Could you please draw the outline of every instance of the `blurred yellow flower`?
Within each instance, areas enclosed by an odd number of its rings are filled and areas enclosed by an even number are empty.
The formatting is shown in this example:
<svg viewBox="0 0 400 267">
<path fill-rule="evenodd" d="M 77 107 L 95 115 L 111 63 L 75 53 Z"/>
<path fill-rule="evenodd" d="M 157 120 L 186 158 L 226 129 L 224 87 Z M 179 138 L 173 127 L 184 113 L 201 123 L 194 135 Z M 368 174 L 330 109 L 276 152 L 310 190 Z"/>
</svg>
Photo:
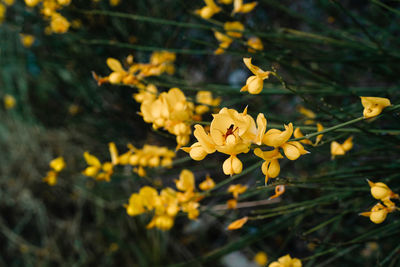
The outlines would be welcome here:
<svg viewBox="0 0 400 267">
<path fill-rule="evenodd" d="M 247 189 L 248 187 L 244 185 L 240 184 L 236 184 L 234 185 L 230 185 L 227 192 L 232 193 L 233 197 L 236 199 L 240 196 L 238 195 L 244 193 Z"/>
<path fill-rule="evenodd" d="M 252 2 L 244 4 L 243 5 L 243 0 L 234 0 L 233 6 L 234 4 L 233 14 L 238 13 L 246 13 L 250 12 L 255 8 L 258 3 L 259 2 Z"/>
<path fill-rule="evenodd" d="M 390 100 L 386 98 L 376 97 L 361 97 L 361 101 L 364 108 L 363 114 L 365 118 L 371 118 L 376 116 L 380 114 L 384 108 L 385 108 L 391 105 Z"/>
<path fill-rule="evenodd" d="M 211 190 L 211 189 L 215 187 L 215 183 L 213 179 L 208 175 L 207 175 L 204 181 L 199 184 L 199 188 L 203 191 Z"/>
<path fill-rule="evenodd" d="M 228 225 L 227 229 L 230 230 L 234 230 L 242 228 L 244 224 L 248 221 L 248 217 L 246 217 L 248 216 L 244 217 L 233 222 L 229 225 Z"/>
<path fill-rule="evenodd" d="M 217 39 L 219 43 L 219 47 L 214 51 L 214 54 L 219 55 L 225 52 L 226 49 L 230 46 L 233 41 L 233 39 L 227 35 L 217 31 L 215 31 L 214 34 L 215 38 Z"/>
<path fill-rule="evenodd" d="M 197 102 L 202 105 L 197 105 L 195 108 L 196 115 L 197 114 L 202 115 L 210 110 L 210 107 L 216 107 L 220 104 L 221 100 L 221 97 L 213 98 L 211 91 L 199 91 L 196 96 L 196 102 Z"/>
<path fill-rule="evenodd" d="M 284 256 L 279 258 L 278 261 L 272 262 L 273 263 L 269 264 L 269 267 L 301 267 L 302 265 L 301 261 L 297 258 L 290 258 L 292 257 L 288 254 Z"/>
<path fill-rule="evenodd" d="M 264 71 L 260 68 L 256 66 L 251 63 L 252 58 L 243 58 L 243 60 L 245 64 L 248 68 L 254 75 L 249 77 L 246 82 L 246 85 L 242 87 L 240 91 L 243 92 L 243 91 L 247 91 L 251 94 L 258 94 L 262 91 L 263 87 L 263 80 L 268 79 L 268 78 L 271 73 L 270 71 Z"/>
<path fill-rule="evenodd" d="M 33 7 L 40 3 L 42 0 L 25 0 L 25 4 L 30 7 Z"/>
<path fill-rule="evenodd" d="M 260 38 L 256 37 L 250 37 L 247 42 L 248 48 L 248 52 L 253 53 L 257 52 L 258 51 L 262 51 L 264 49 L 263 44 Z"/>
<path fill-rule="evenodd" d="M 229 37 L 237 38 L 241 38 L 244 30 L 244 26 L 241 22 L 235 21 L 233 22 L 225 22 L 224 25 L 224 29 Z"/>
<path fill-rule="evenodd" d="M 254 256 L 253 260 L 256 264 L 260 266 L 264 266 L 266 265 L 268 261 L 268 257 L 266 253 L 262 251 L 259 252 Z"/>
<path fill-rule="evenodd" d="M 20 34 L 20 38 L 21 42 L 24 47 L 28 48 L 32 46 L 35 40 L 35 37 L 33 35 L 27 34 Z"/>
<path fill-rule="evenodd" d="M 5 95 L 4 96 L 3 101 L 5 109 L 10 109 L 14 108 L 16 104 L 16 100 L 15 99 L 12 95 L 7 94 Z"/>
<path fill-rule="evenodd" d="M 59 172 L 65 168 L 66 164 L 63 157 L 60 157 L 56 158 L 51 161 L 50 162 L 50 166 L 54 171 Z"/>
<path fill-rule="evenodd" d="M 47 175 L 43 179 L 43 181 L 47 183 L 48 185 L 53 186 L 57 183 L 57 179 L 58 173 L 54 171 L 50 170 L 52 171 L 48 171 Z"/>
<path fill-rule="evenodd" d="M 61 34 L 67 32 L 70 26 L 70 24 L 67 19 L 60 14 L 58 13 L 53 13 L 51 17 L 50 27 L 51 27 L 52 32 L 59 34 Z"/>
<path fill-rule="evenodd" d="M 331 144 L 331 151 L 332 159 L 336 158 L 334 157 L 340 155 L 345 155 L 346 152 L 352 149 L 353 145 L 352 138 L 353 140 L 353 136 L 347 138 L 343 144 L 337 143 L 339 142 L 333 141 Z"/>
<path fill-rule="evenodd" d="M 204 19 L 209 19 L 214 15 L 220 12 L 221 10 L 221 8 L 216 5 L 214 1 L 215 0 L 204 0 L 206 6 L 202 7 L 201 9 L 195 10 L 195 13 L 200 16 Z"/>
<path fill-rule="evenodd" d="M 181 171 L 179 178 L 179 180 L 175 180 L 175 183 L 178 190 L 183 191 L 193 191 L 195 187 L 195 179 L 193 173 L 189 170 L 185 169 Z"/>
<path fill-rule="evenodd" d="M 109 0 L 110 5 L 112 6 L 116 6 L 120 4 L 121 0 Z"/>
</svg>

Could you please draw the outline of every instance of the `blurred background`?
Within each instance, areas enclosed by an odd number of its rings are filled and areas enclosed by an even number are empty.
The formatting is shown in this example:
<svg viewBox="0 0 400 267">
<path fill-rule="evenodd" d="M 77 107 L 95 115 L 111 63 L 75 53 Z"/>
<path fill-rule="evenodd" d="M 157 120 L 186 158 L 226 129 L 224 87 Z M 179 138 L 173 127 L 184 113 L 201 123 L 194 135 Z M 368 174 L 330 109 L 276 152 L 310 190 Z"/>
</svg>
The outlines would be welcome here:
<svg viewBox="0 0 400 267">
<path fill-rule="evenodd" d="M 200 267 L 210 261 L 215 266 L 250 266 L 256 253 L 264 250 L 272 261 L 288 253 L 304 260 L 303 266 L 400 266 L 398 241 L 400 220 L 398 214 L 390 215 L 385 223 L 378 226 L 357 214 L 370 208 L 374 203 L 365 179 L 380 179 L 399 192 L 399 113 L 387 113 L 381 118 L 327 134 L 319 145 L 310 149 L 311 153 L 294 162 L 284 160 L 280 177 L 264 188 L 264 179 L 254 155 L 244 155 L 241 159 L 249 170 L 235 182 L 249 185 L 250 189 L 240 197 L 241 201 L 257 201 L 272 196 L 275 184 L 289 185 L 283 198 L 264 206 L 230 210 L 220 208 L 228 198 L 225 187 L 203 203 L 199 220 L 193 221 L 178 216 L 171 231 L 145 230 L 150 216 L 129 217 L 123 206 L 132 194 L 148 182 L 127 168 L 117 168 L 110 182 L 97 182 L 80 174 L 86 165 L 82 155 L 86 150 L 104 160 L 109 160 L 108 143 L 115 142 L 121 151 L 129 142 L 138 148 L 146 144 L 176 147 L 175 137 L 163 131 L 156 131 L 137 114 L 141 106 L 131 98 L 137 88 L 106 84 L 98 86 L 91 72 L 104 76 L 110 74 L 105 60 L 110 56 L 123 62 L 131 53 L 137 62 L 147 62 L 153 51 L 167 50 L 176 53 L 176 73 L 149 79 L 161 90 L 179 86 L 191 100 L 199 90 L 208 90 L 223 99 L 221 105 L 242 110 L 248 105 L 250 114 L 265 113 L 270 127 L 282 127 L 283 123 L 293 122 L 307 133 L 316 131 L 315 125 L 307 125 L 308 117 L 298 111 L 302 105 L 316 113 L 315 120 L 329 127 L 362 116 L 359 96 L 389 97 L 393 104 L 399 103 L 400 39 L 400 3 L 396 1 L 310 1 L 259 0 L 257 7 L 250 13 L 231 16 L 229 7 L 206 22 L 193 12 L 204 5 L 204 1 L 163 0 L 144 0 L 115 2 L 74 0 L 59 12 L 72 23 L 67 32 L 62 34 L 52 33 L 47 30 L 49 24 L 38 7 L 29 7 L 22 1 L 1 1 L 4 13 L 0 27 L 0 97 L 4 103 L 0 110 L 0 266 L 115 266 L 164 266 L 178 264 Z M 192 170 L 199 182 L 208 173 L 218 182 L 227 178 L 220 169 L 225 156 L 215 154 L 200 162 L 192 161 L 184 151 L 178 151 L 173 169 L 153 169 L 148 176 L 168 187 L 184 167 Z M 212 31 L 221 30 L 225 21 L 240 21 L 246 26 L 245 37 L 257 36 L 263 41 L 264 50 L 251 55 L 243 39 L 236 40 L 224 54 L 215 56 L 214 51 L 219 45 Z M 250 55 L 256 64 L 265 70 L 275 68 L 286 84 L 274 78 L 266 80 L 263 93 L 255 96 L 238 92 L 250 74 L 241 59 Z M 355 150 L 342 158 L 331 160 L 329 143 L 335 140 L 342 141 L 354 134 Z M 67 166 L 58 179 L 57 185 L 50 186 L 42 181 L 49 169 L 49 161 L 63 155 Z M 229 222 L 249 214 L 262 216 L 238 232 L 225 231 Z M 32 35 L 35 39 L 29 43 L 21 34 Z M 202 119 L 211 121 L 211 116 Z"/>
</svg>

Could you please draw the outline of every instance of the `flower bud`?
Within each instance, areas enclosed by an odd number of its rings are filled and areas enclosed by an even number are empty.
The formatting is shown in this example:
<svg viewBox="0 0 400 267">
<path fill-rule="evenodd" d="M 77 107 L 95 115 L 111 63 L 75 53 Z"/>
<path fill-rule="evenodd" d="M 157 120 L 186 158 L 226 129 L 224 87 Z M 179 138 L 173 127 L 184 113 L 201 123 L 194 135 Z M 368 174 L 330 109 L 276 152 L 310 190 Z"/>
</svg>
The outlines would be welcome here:
<svg viewBox="0 0 400 267">
<path fill-rule="evenodd" d="M 251 76 L 247 79 L 246 83 L 248 92 L 251 94 L 258 94 L 262 91 L 263 87 L 263 80 L 260 78 L 256 76 Z"/>
<path fill-rule="evenodd" d="M 373 223 L 378 224 L 382 223 L 386 218 L 388 213 L 386 209 L 381 209 L 377 211 L 372 211 L 370 215 L 370 219 Z"/>
<path fill-rule="evenodd" d="M 386 184 L 379 182 L 378 183 L 374 183 L 372 187 L 371 188 L 371 195 L 376 199 L 384 199 L 391 196 L 391 191 Z"/>
<path fill-rule="evenodd" d="M 243 164 L 242 163 L 236 156 L 233 155 L 223 162 L 223 170 L 226 175 L 231 175 L 241 173 L 243 168 Z"/>
</svg>

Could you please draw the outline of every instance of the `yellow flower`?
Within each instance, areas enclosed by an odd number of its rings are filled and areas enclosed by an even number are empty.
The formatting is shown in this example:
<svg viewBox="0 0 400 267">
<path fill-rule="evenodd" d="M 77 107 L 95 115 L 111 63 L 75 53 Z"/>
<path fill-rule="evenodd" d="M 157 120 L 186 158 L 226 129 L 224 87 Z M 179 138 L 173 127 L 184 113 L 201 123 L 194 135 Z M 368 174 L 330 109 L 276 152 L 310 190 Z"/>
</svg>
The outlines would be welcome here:
<svg viewBox="0 0 400 267">
<path fill-rule="evenodd" d="M 248 48 L 248 52 L 253 53 L 257 52 L 258 51 L 262 51 L 264 49 L 263 44 L 260 38 L 256 37 L 250 37 L 247 42 Z"/>
<path fill-rule="evenodd" d="M 233 14 L 236 13 L 246 13 L 250 12 L 255 8 L 258 3 L 257 2 L 253 2 L 245 4 L 243 4 L 243 0 L 234 0 L 234 5 Z"/>
<path fill-rule="evenodd" d="M 120 4 L 121 0 L 109 0 L 110 5 L 112 6 L 116 6 Z"/>
<path fill-rule="evenodd" d="M 299 158 L 302 155 L 309 153 L 309 152 L 305 150 L 301 143 L 296 141 L 291 141 L 293 142 L 287 142 L 280 146 L 284 149 L 283 150 L 285 155 L 289 160 L 295 160 Z"/>
<path fill-rule="evenodd" d="M 185 203 L 182 206 L 182 211 L 187 213 L 189 219 L 194 220 L 199 216 L 199 212 L 198 208 L 200 205 L 200 204 L 194 201 L 189 201 L 191 202 Z"/>
<path fill-rule="evenodd" d="M 139 194 L 141 198 L 141 203 L 142 201 L 143 206 L 149 210 L 153 210 L 156 205 L 157 198 L 158 194 L 157 190 L 152 187 L 148 186 L 145 186 L 140 189 Z"/>
<path fill-rule="evenodd" d="M 168 230 L 172 228 L 174 224 L 174 218 L 170 216 L 166 215 L 156 215 L 152 220 L 146 227 L 147 229 L 151 229 L 155 227 L 159 229 L 164 231 Z"/>
<path fill-rule="evenodd" d="M 67 32 L 70 26 L 70 24 L 67 19 L 60 14 L 56 13 L 54 13 L 51 17 L 50 27 L 51 27 L 52 32 L 59 34 L 61 34 Z"/>
<path fill-rule="evenodd" d="M 247 186 L 244 186 L 240 184 L 236 184 L 234 185 L 230 185 L 228 189 L 228 192 L 233 194 L 233 197 L 236 199 L 240 196 L 238 195 L 243 193 L 247 190 Z"/>
<path fill-rule="evenodd" d="M 353 137 L 352 136 L 348 138 L 347 138 L 343 144 L 337 143 L 339 142 L 333 141 L 331 144 L 331 151 L 332 159 L 333 159 L 336 157 L 334 156 L 343 155 L 348 151 L 351 150 L 353 146 L 353 142 L 352 141 Z"/>
<path fill-rule="evenodd" d="M 281 146 L 289 140 L 293 132 L 293 124 L 289 122 L 289 125 L 284 125 L 285 130 L 281 131 L 277 129 L 271 129 L 266 132 L 263 138 L 262 142 L 266 145 L 271 146 L 275 148 Z"/>
<path fill-rule="evenodd" d="M 244 224 L 248 221 L 248 217 L 246 217 L 248 216 L 244 217 L 233 222 L 226 228 L 229 230 L 234 230 L 242 228 Z"/>
<path fill-rule="evenodd" d="M 179 178 L 179 180 L 175 180 L 175 183 L 178 190 L 183 191 L 193 191 L 195 187 L 195 179 L 193 173 L 189 170 L 185 169 L 181 171 Z"/>
<path fill-rule="evenodd" d="M 157 87 L 153 84 L 148 84 L 145 89 L 139 89 L 139 93 L 135 94 L 133 94 L 133 98 L 139 103 L 142 103 L 146 101 L 151 102 L 155 100 L 157 96 L 158 92 Z"/>
<path fill-rule="evenodd" d="M 135 193 L 131 195 L 129 199 L 129 204 L 127 205 L 125 204 L 124 206 L 126 209 L 127 214 L 130 216 L 135 216 L 146 212 L 144 207 L 142 198 L 139 194 Z"/>
<path fill-rule="evenodd" d="M 253 261 L 254 262 L 258 265 L 260 266 L 264 266 L 266 265 L 268 261 L 268 257 L 266 253 L 261 251 L 259 252 L 254 256 Z"/>
<path fill-rule="evenodd" d="M 314 119 L 316 118 L 316 114 L 313 111 L 302 106 L 299 106 L 298 109 L 299 112 L 306 117 L 310 119 Z"/>
<path fill-rule="evenodd" d="M 41 0 L 25 0 L 25 4 L 30 7 L 34 7 L 35 6 L 41 2 Z"/>
<path fill-rule="evenodd" d="M 285 191 L 285 186 L 283 185 L 279 185 L 275 187 L 275 195 L 272 196 L 268 199 L 273 199 L 278 197 L 282 195 Z"/>
<path fill-rule="evenodd" d="M 273 263 L 269 264 L 269 267 L 301 267 L 302 265 L 301 261 L 297 258 L 290 258 L 292 257 L 288 254 L 284 256 L 279 258 L 278 261 L 272 262 Z"/>
<path fill-rule="evenodd" d="M 180 148 L 184 151 L 188 153 L 193 160 L 200 161 L 204 159 L 208 154 L 204 148 L 202 146 L 200 142 L 197 142 L 193 144 L 192 143 L 191 147 L 186 147 Z"/>
<path fill-rule="evenodd" d="M 216 107 L 220 104 L 221 100 L 222 99 L 218 97 L 214 99 L 212 96 L 212 93 L 209 91 L 199 91 L 196 96 L 196 101 L 203 105 L 200 105 L 196 106 L 195 110 L 196 114 L 202 115 L 210 110 L 210 106 L 212 107 Z"/>
<path fill-rule="evenodd" d="M 5 97 L 4 98 L 3 100 L 5 109 L 11 109 L 16 106 L 16 101 L 14 97 L 12 95 L 7 94 L 3 96 Z"/>
<path fill-rule="evenodd" d="M 0 24 L 4 21 L 6 13 L 6 6 L 1 3 L 0 4 Z"/>
<path fill-rule="evenodd" d="M 251 63 L 252 58 L 243 58 L 243 60 L 245 64 L 248 68 L 254 75 L 249 77 L 246 82 L 246 85 L 242 87 L 240 91 L 247 91 L 251 94 L 258 94 L 262 91 L 263 87 L 263 80 L 267 79 L 271 73 L 270 71 L 264 71 L 260 68 L 256 66 Z"/>
<path fill-rule="evenodd" d="M 379 203 L 377 203 L 371 210 L 370 212 L 364 212 L 359 215 L 361 215 L 367 217 L 369 217 L 372 222 L 376 224 L 380 224 L 381 223 L 386 219 L 387 215 L 389 212 L 387 208 L 383 205 Z"/>
<path fill-rule="evenodd" d="M 275 149 L 271 151 L 263 151 L 259 148 L 257 148 L 253 151 L 255 155 L 261 158 L 266 161 L 262 164 L 262 171 L 265 176 L 265 184 L 267 184 L 269 178 L 275 178 L 279 175 L 280 171 L 280 166 L 278 160 L 279 159 L 284 157 L 281 154 L 278 149 Z"/>
<path fill-rule="evenodd" d="M 228 22 L 224 23 L 224 29 L 229 37 L 237 38 L 241 38 L 244 30 L 244 25 L 241 23 L 237 21 L 233 21 L 235 22 Z"/>
<path fill-rule="evenodd" d="M 237 200 L 235 199 L 229 199 L 227 202 L 227 208 L 230 209 L 236 209 L 237 204 Z"/>
<path fill-rule="evenodd" d="M 32 46 L 35 40 L 35 37 L 33 35 L 27 34 L 20 34 L 20 38 L 21 42 L 24 47 L 28 48 Z"/>
<path fill-rule="evenodd" d="M 3 0 L 4 3 L 8 6 L 12 6 L 15 2 L 15 0 Z"/>
<path fill-rule="evenodd" d="M 376 116 L 380 114 L 384 108 L 385 108 L 391 105 L 390 100 L 386 98 L 376 97 L 361 97 L 361 101 L 364 108 L 363 114 L 365 118 L 371 118 Z"/>
<path fill-rule="evenodd" d="M 214 52 L 214 54 L 218 55 L 224 53 L 226 49 L 230 46 L 233 41 L 233 39 L 227 35 L 217 31 L 213 33 L 215 37 L 218 41 L 220 43 L 218 49 L 217 48 Z"/>
<path fill-rule="evenodd" d="M 371 195 L 376 199 L 384 201 L 384 200 L 392 198 L 399 198 L 399 195 L 395 194 L 386 184 L 381 182 L 376 183 L 370 182 L 372 181 L 367 180 L 369 185 L 371 189 Z"/>
<path fill-rule="evenodd" d="M 49 184 L 47 185 L 53 186 L 57 183 L 57 179 L 58 173 L 56 171 L 52 171 L 52 170 L 47 173 L 46 177 L 43 178 L 43 181 L 47 183 Z"/>
<path fill-rule="evenodd" d="M 199 184 L 199 188 L 203 191 L 211 190 L 211 189 L 215 187 L 215 183 L 213 179 L 208 175 L 207 175 L 204 181 Z"/>
<path fill-rule="evenodd" d="M 219 13 L 221 10 L 221 8 L 216 5 L 214 1 L 215 0 L 204 0 L 206 6 L 202 7 L 201 9 L 195 10 L 195 13 L 200 16 L 204 19 L 209 19 L 215 14 Z"/>
<path fill-rule="evenodd" d="M 50 164 L 49 164 L 52 169 L 56 172 L 60 172 L 61 170 L 65 168 L 66 164 L 63 157 L 59 157 L 55 159 L 54 158 L 51 162 L 50 160 Z"/>
</svg>

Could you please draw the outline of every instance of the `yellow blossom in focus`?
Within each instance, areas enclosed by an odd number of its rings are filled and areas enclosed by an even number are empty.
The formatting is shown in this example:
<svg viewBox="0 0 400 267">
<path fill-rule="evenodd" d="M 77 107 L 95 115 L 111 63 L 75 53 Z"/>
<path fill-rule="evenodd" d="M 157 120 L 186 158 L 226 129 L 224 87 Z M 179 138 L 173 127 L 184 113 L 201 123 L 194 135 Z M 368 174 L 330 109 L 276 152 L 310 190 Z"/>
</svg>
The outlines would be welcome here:
<svg viewBox="0 0 400 267">
<path fill-rule="evenodd" d="M 264 115 L 260 113 L 257 118 L 257 127 L 253 118 L 247 114 L 247 107 L 242 114 L 233 109 L 222 108 L 218 114 L 213 114 L 213 119 L 210 126 L 210 131 L 208 134 L 201 125 L 195 125 L 194 135 L 198 141 L 198 145 L 183 149 L 187 152 L 189 152 L 193 159 L 200 160 L 205 157 L 205 153 L 210 154 L 217 151 L 231 156 L 223 162 L 223 170 L 226 175 L 231 175 L 240 173 L 243 167 L 241 162 L 236 155 L 242 153 L 247 153 L 250 149 L 251 143 L 261 144 L 262 137 L 266 128 L 267 123 Z"/>
<path fill-rule="evenodd" d="M 380 114 L 384 108 L 385 108 L 391 105 L 390 100 L 386 98 L 376 97 L 361 97 L 361 101 L 364 108 L 363 114 L 365 118 L 371 118 L 376 116 Z"/>
<path fill-rule="evenodd" d="M 244 30 L 244 25 L 241 23 L 237 21 L 233 21 L 235 22 L 228 22 L 224 23 L 224 29 L 229 37 L 237 38 L 241 38 Z"/>
<path fill-rule="evenodd" d="M 35 40 L 35 37 L 33 35 L 27 34 L 20 34 L 20 38 L 21 42 L 24 47 L 28 48 L 32 46 Z"/>
<path fill-rule="evenodd" d="M 229 230 L 234 230 L 242 228 L 244 224 L 248 221 L 248 217 L 246 217 L 248 216 L 244 217 L 233 222 L 226 228 Z"/>
<path fill-rule="evenodd" d="M 262 164 L 262 171 L 265 176 L 265 184 L 267 184 L 269 178 L 275 178 L 279 175 L 280 171 L 280 167 L 278 159 L 283 158 L 282 154 L 280 153 L 278 149 L 275 149 L 271 151 L 263 151 L 259 148 L 257 148 L 253 151 L 255 155 L 261 158 L 266 161 Z"/>
<path fill-rule="evenodd" d="M 302 265 L 301 261 L 297 258 L 290 258 L 292 257 L 288 254 L 284 256 L 279 258 L 278 261 L 272 262 L 273 263 L 269 264 L 269 267 L 302 267 Z"/>
<path fill-rule="evenodd" d="M 258 51 L 262 51 L 264 49 L 263 44 L 260 38 L 256 37 L 250 37 L 247 42 L 248 48 L 248 52 L 253 53 L 257 52 Z"/>
<path fill-rule="evenodd" d="M 246 85 L 242 87 L 240 91 L 243 92 L 243 91 L 247 91 L 251 94 L 258 94 L 262 91 L 263 87 L 263 80 L 268 79 L 268 78 L 271 73 L 270 71 L 264 71 L 260 68 L 256 66 L 251 63 L 252 58 L 243 58 L 243 60 L 245 64 L 248 68 L 254 75 L 249 77 L 246 82 Z"/>
<path fill-rule="evenodd" d="M 266 253 L 261 251 L 259 252 L 254 256 L 253 261 L 254 262 L 258 265 L 260 266 L 264 266 L 266 265 L 268 261 L 268 257 Z"/>
<path fill-rule="evenodd" d="M 369 185 L 371 189 L 371 194 L 374 198 L 379 200 L 384 201 L 391 198 L 393 199 L 397 198 L 398 200 L 399 196 L 399 195 L 394 193 L 385 183 L 380 182 L 374 183 L 368 180 L 367 180 Z"/>
<path fill-rule="evenodd" d="M 244 4 L 243 5 L 243 0 L 234 0 L 233 6 L 234 4 L 233 14 L 236 13 L 248 13 L 252 11 L 256 6 L 259 3 L 257 2 L 252 2 Z"/>
<path fill-rule="evenodd" d="M 208 175 L 207 175 L 204 181 L 199 184 L 199 188 L 203 191 L 211 190 L 211 189 L 215 187 L 215 183 L 213 179 Z"/>
<path fill-rule="evenodd" d="M 236 184 L 234 185 L 230 185 L 227 192 L 232 193 L 233 197 L 236 199 L 240 196 L 238 195 L 243 193 L 247 190 L 247 186 L 245 186 L 240 184 Z"/>
<path fill-rule="evenodd" d="M 216 5 L 214 1 L 215 0 L 204 0 L 206 6 L 202 7 L 201 9 L 195 10 L 195 13 L 200 16 L 204 19 L 209 19 L 214 15 L 220 12 L 221 10 L 221 8 Z"/>
<path fill-rule="evenodd" d="M 7 94 L 5 95 L 4 96 L 3 101 L 5 109 L 11 109 L 16 106 L 16 101 L 14 97 L 11 95 Z"/>
<path fill-rule="evenodd" d="M 389 212 L 388 208 L 380 203 L 378 203 L 369 211 L 371 212 L 364 212 L 360 214 L 362 216 L 369 217 L 372 222 L 376 224 L 380 224 L 381 223 L 386 219 L 387 215 Z"/>
<path fill-rule="evenodd" d="M 336 158 L 334 157 L 340 155 L 345 155 L 346 152 L 352 149 L 353 145 L 352 139 L 353 139 L 352 135 L 351 137 L 347 138 L 343 144 L 337 143 L 339 142 L 333 141 L 331 144 L 331 151 L 332 159 Z"/>
</svg>

